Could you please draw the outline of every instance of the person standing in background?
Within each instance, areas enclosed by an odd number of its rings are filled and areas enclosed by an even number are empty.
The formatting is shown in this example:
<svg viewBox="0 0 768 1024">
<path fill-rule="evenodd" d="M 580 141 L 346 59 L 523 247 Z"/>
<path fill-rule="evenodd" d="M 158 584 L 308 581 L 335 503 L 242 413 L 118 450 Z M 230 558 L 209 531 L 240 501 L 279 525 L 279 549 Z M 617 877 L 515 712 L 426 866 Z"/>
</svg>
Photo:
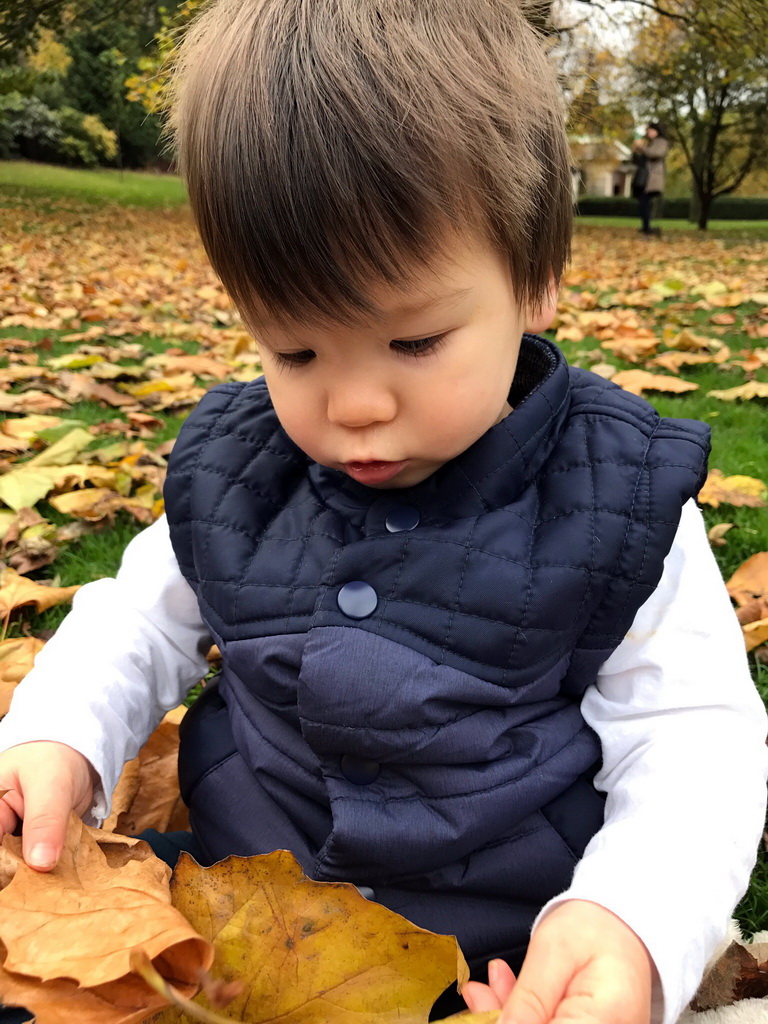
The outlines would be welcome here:
<svg viewBox="0 0 768 1024">
<path fill-rule="evenodd" d="M 648 125 L 644 138 L 636 140 L 633 145 L 632 160 L 637 166 L 632 186 L 633 194 L 638 201 L 642 226 L 639 230 L 646 236 L 661 234 L 661 229 L 651 229 L 651 220 L 658 215 L 659 201 L 664 189 L 665 175 L 665 160 L 670 145 L 659 122 L 653 122 Z"/>
</svg>

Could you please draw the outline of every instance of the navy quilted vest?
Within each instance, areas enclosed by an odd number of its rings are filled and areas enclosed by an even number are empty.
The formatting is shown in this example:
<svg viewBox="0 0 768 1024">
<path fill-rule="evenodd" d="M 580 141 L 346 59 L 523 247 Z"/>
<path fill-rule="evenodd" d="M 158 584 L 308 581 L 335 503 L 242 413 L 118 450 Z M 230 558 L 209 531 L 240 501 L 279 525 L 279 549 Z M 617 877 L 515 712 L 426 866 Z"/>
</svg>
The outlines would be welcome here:
<svg viewBox="0 0 768 1024">
<path fill-rule="evenodd" d="M 466 451 L 416 487 L 393 491 L 372 490 L 309 460 L 280 429 L 264 380 L 214 387 L 184 425 L 170 462 L 165 498 L 175 553 L 224 658 L 221 680 L 194 707 L 183 728 L 180 775 L 195 834 L 210 859 L 290 848 L 311 877 L 372 887 L 376 899 L 424 927 L 457 935 L 470 963 L 503 953 L 518 964 L 534 915 L 548 899 L 568 886 L 574 865 L 603 819 L 603 799 L 590 783 L 600 759 L 599 743 L 580 715 L 579 700 L 658 582 L 685 502 L 698 491 L 705 470 L 709 430 L 695 421 L 663 420 L 646 402 L 583 370 L 569 369 L 559 349 L 541 338 L 526 335 L 509 401 L 515 410 Z"/>
</svg>

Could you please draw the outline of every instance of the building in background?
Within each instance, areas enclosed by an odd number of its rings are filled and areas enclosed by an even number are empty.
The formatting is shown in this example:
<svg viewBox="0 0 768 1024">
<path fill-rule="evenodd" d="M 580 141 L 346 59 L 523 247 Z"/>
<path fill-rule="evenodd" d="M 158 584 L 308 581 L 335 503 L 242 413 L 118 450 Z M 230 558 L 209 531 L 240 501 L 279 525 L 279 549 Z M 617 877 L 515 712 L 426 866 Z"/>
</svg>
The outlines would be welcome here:
<svg viewBox="0 0 768 1024">
<path fill-rule="evenodd" d="M 569 137 L 572 162 L 573 194 L 575 202 L 583 195 L 631 197 L 631 184 L 634 171 L 630 147 L 617 140 L 601 136 L 575 135 Z"/>
</svg>

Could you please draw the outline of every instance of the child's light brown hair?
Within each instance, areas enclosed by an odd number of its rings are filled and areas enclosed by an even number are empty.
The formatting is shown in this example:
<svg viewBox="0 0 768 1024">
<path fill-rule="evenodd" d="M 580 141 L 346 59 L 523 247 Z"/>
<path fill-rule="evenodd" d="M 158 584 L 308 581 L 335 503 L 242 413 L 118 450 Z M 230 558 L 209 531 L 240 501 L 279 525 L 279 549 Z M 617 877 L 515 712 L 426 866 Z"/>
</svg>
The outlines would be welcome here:
<svg viewBox="0 0 768 1024">
<path fill-rule="evenodd" d="M 452 232 L 479 231 L 508 258 L 519 301 L 535 308 L 542 302 L 553 275 L 558 282 L 569 254 L 572 212 L 571 173 L 560 94 L 555 75 L 518 0 L 218 0 L 207 7 L 185 36 L 172 78 L 170 132 L 187 185 L 193 212 L 211 263 L 250 327 L 257 323 L 259 310 L 281 322 L 355 322 L 376 312 L 367 296 L 372 282 L 402 285 L 411 266 L 432 264 Z"/>
</svg>

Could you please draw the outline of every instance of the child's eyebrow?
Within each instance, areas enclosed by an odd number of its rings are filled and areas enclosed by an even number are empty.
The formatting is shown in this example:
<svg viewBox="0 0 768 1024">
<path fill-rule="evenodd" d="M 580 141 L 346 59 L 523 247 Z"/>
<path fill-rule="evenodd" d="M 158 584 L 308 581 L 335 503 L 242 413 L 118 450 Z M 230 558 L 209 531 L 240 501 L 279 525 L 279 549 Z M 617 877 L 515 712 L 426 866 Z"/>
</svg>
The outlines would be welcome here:
<svg viewBox="0 0 768 1024">
<path fill-rule="evenodd" d="M 472 291 L 472 287 L 465 287 L 424 299 L 409 303 L 387 310 L 382 310 L 382 315 L 387 316 L 409 317 L 418 315 L 429 311 L 435 307 L 457 301 L 466 297 Z"/>
<path fill-rule="evenodd" d="M 417 316 L 430 311 L 436 307 L 456 302 L 468 296 L 473 291 L 472 287 L 468 286 L 400 305 L 394 305 L 390 308 L 379 308 L 378 314 L 382 319 L 387 318 L 404 319 Z M 263 316 L 252 310 L 249 313 L 249 322 L 254 329 L 265 332 L 273 325 L 268 316 Z"/>
</svg>

